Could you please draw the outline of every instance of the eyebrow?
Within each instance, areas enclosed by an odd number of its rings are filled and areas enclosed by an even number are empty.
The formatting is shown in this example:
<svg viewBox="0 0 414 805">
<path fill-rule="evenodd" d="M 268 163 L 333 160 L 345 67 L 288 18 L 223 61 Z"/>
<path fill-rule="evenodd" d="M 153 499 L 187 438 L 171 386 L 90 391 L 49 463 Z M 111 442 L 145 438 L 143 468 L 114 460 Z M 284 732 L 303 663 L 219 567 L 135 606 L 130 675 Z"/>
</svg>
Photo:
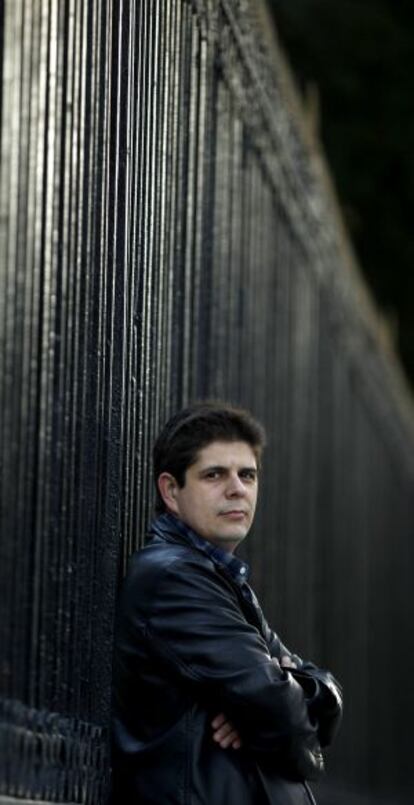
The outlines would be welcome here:
<svg viewBox="0 0 414 805">
<path fill-rule="evenodd" d="M 222 465 L 213 465 L 200 469 L 200 474 L 203 474 L 207 472 L 216 471 L 229 471 L 230 468 Z M 239 472 L 247 471 L 258 473 L 258 468 L 255 466 L 251 466 L 247 465 L 241 467 L 237 470 L 238 474 Z"/>
</svg>

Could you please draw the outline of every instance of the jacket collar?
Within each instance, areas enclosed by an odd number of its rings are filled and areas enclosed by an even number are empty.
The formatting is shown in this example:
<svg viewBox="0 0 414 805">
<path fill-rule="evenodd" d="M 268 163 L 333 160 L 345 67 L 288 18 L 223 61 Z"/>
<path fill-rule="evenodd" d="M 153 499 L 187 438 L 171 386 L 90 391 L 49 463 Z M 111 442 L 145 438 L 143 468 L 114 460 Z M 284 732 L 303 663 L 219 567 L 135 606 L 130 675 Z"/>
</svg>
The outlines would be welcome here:
<svg viewBox="0 0 414 805">
<path fill-rule="evenodd" d="M 225 567 L 238 584 L 242 584 L 246 582 L 249 574 L 249 568 L 247 564 L 231 553 L 225 551 L 203 538 L 177 517 L 169 513 L 164 513 L 155 519 L 152 523 L 150 527 L 149 533 L 151 537 L 158 537 L 165 539 L 172 536 L 176 540 L 183 542 L 191 548 L 200 551 L 206 555 L 219 567 Z"/>
</svg>

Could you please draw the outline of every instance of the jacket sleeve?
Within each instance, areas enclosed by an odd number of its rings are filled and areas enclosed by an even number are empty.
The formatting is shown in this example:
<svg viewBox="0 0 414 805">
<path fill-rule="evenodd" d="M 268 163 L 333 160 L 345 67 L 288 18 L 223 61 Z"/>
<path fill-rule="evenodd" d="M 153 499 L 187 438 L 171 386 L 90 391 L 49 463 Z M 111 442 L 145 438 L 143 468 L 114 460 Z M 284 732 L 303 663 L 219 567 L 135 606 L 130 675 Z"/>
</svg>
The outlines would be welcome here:
<svg viewBox="0 0 414 805">
<path fill-rule="evenodd" d="M 135 623 L 130 623 L 130 629 L 144 630 L 149 652 L 164 664 L 166 671 L 172 678 L 193 688 L 198 698 L 223 711 L 233 720 L 241 734 L 246 746 L 253 750 L 271 752 L 299 742 L 306 746 L 316 740 L 317 727 L 309 713 L 303 686 L 272 657 L 265 640 L 256 628 L 247 622 L 242 613 L 232 586 L 208 564 L 191 558 L 175 561 L 163 569 L 152 585 L 152 589 L 140 590 L 139 603 L 131 615 Z"/>
<path fill-rule="evenodd" d="M 309 712 L 312 719 L 318 723 L 318 738 L 322 747 L 330 745 L 338 732 L 342 718 L 343 704 L 342 689 L 340 684 L 328 670 L 322 669 L 310 662 L 306 661 L 289 651 L 276 634 L 270 628 L 262 613 L 263 623 L 263 632 L 266 638 L 266 642 L 271 656 L 280 661 L 283 656 L 288 656 L 295 664 L 297 668 L 288 670 L 302 686 L 306 694 Z"/>
</svg>

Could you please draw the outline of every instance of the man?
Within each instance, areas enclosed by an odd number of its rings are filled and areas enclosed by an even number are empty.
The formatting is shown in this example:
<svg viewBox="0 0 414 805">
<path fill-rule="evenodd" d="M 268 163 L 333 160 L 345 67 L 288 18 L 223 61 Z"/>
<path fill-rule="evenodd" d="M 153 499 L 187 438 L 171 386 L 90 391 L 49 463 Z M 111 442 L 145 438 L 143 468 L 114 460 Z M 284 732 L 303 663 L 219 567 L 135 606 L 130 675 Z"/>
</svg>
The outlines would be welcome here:
<svg viewBox="0 0 414 805">
<path fill-rule="evenodd" d="M 315 779 L 324 765 L 320 747 L 332 742 L 341 714 L 341 694 L 332 675 L 290 653 L 266 622 L 256 597 L 247 583 L 248 568 L 233 552 L 249 532 L 255 512 L 261 454 L 264 444 L 264 431 L 248 412 L 212 401 L 185 408 L 167 423 L 154 447 L 154 476 L 157 488 L 156 519 L 151 526 L 149 544 L 134 555 L 122 592 L 119 609 L 114 668 L 113 770 L 114 774 L 113 802 L 117 805 L 306 805 L 314 801 L 306 779 Z"/>
</svg>

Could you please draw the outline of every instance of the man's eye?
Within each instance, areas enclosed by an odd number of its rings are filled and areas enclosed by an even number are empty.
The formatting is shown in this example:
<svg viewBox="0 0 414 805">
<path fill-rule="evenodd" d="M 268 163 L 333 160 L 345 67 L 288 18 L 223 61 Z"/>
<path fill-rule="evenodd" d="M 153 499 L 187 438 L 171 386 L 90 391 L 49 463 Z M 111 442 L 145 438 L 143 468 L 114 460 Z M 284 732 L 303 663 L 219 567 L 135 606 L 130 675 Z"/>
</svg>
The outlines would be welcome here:
<svg viewBox="0 0 414 805">
<path fill-rule="evenodd" d="M 205 477 L 209 479 L 215 479 L 220 477 L 220 475 L 219 471 L 215 470 L 208 472 Z"/>
<path fill-rule="evenodd" d="M 256 480 L 256 472 L 252 470 L 246 470 L 240 474 L 240 476 L 243 480 L 254 481 Z"/>
</svg>

